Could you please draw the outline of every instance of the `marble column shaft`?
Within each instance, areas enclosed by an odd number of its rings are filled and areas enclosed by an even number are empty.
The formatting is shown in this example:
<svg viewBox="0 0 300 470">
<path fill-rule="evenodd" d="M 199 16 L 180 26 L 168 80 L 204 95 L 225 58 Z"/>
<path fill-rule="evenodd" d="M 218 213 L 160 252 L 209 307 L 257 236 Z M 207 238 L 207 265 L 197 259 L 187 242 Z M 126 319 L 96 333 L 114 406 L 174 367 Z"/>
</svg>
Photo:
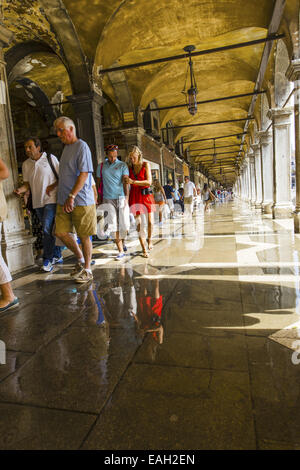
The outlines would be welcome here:
<svg viewBox="0 0 300 470">
<path fill-rule="evenodd" d="M 295 169 L 296 191 L 296 199 L 294 217 L 294 223 L 295 233 L 300 233 L 300 59 L 296 59 L 291 61 L 290 65 L 286 73 L 287 78 L 294 83 L 295 90 L 294 101 L 294 111 L 295 133 Z"/>
<path fill-rule="evenodd" d="M 255 208 L 257 209 L 261 209 L 262 199 L 262 183 L 261 162 L 261 158 L 260 145 L 258 144 L 253 144 L 251 146 L 254 153 L 255 167 L 255 173 L 256 193 Z"/>
<path fill-rule="evenodd" d="M 291 109 L 281 109 L 277 108 L 269 110 L 268 117 L 272 119 L 273 129 L 273 201 L 272 214 L 273 218 L 286 218 L 291 217 L 292 213 L 291 190 L 291 163 L 290 132 L 290 121 Z"/>
<path fill-rule="evenodd" d="M 271 129 L 267 131 L 259 131 L 258 135 L 260 142 L 261 151 L 262 167 L 263 195 L 262 193 L 262 212 L 268 214 L 272 214 L 273 198 L 273 149 L 272 134 Z"/>
<path fill-rule="evenodd" d="M 255 158 L 253 154 L 249 155 L 249 163 L 250 175 L 251 195 L 251 199 L 250 201 L 253 206 L 255 206 L 256 200 L 256 181 L 255 162 Z"/>
<path fill-rule="evenodd" d="M 6 64 L 4 60 L 3 47 L 7 46 L 13 37 L 12 33 L 0 24 L 0 156 L 7 166 L 9 170 L 9 178 L 3 182 L 4 191 L 8 208 L 8 215 L 2 225 L 1 250 L 3 256 L 7 263 L 11 273 L 19 271 L 34 264 L 32 244 L 34 239 L 25 229 L 23 212 L 20 199 L 12 192 L 18 186 L 18 171 L 12 120 L 6 72 Z"/>
</svg>

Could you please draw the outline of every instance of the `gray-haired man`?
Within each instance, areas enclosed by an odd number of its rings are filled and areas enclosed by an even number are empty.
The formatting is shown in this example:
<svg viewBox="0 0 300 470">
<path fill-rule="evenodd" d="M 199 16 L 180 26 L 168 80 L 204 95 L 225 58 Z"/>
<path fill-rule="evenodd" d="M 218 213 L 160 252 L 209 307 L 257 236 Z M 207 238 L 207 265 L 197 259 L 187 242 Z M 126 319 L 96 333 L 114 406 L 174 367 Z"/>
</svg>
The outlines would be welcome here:
<svg viewBox="0 0 300 470">
<path fill-rule="evenodd" d="M 79 283 L 89 282 L 93 277 L 90 267 L 92 252 L 92 243 L 90 237 L 97 233 L 97 226 L 96 209 L 92 181 L 93 166 L 90 149 L 87 144 L 76 136 L 76 130 L 74 122 L 67 117 L 59 117 L 54 123 L 57 135 L 65 146 L 60 161 L 60 166 L 58 190 L 56 220 L 56 234 L 63 242 L 77 257 L 78 261 L 71 275 Z M 76 232 L 82 243 L 82 252 L 75 239 L 70 234 L 75 227 Z"/>
</svg>

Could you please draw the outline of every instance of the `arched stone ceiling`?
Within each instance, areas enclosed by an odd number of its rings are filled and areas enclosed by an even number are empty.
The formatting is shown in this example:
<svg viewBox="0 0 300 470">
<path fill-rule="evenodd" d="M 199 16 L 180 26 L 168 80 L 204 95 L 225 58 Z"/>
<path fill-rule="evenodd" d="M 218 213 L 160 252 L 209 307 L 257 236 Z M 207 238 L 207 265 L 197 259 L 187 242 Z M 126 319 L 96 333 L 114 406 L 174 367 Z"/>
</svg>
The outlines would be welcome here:
<svg viewBox="0 0 300 470">
<path fill-rule="evenodd" d="M 188 44 L 205 45 L 207 41 L 222 35 L 246 28 L 267 28 L 271 17 L 274 1 L 270 0 L 253 0 L 246 5 L 244 1 L 236 0 L 208 0 L 204 2 L 196 2 L 192 0 L 170 0 L 166 3 L 161 1 L 135 0 L 125 0 L 107 22 L 100 39 L 95 60 L 96 64 L 108 67 L 117 60 L 121 62 L 131 56 L 135 61 L 163 57 L 167 55 L 173 55 L 181 52 L 183 47 Z M 241 41 L 250 39 L 241 35 Z"/>
<path fill-rule="evenodd" d="M 121 107 L 116 97 L 115 89 L 107 74 L 102 80 L 96 73 L 98 67 L 108 68 L 115 64 L 124 65 L 147 60 L 181 54 L 184 46 L 191 44 L 202 50 L 266 37 L 276 0 L 199 0 L 109 0 L 3 0 L 4 24 L 16 34 L 13 45 L 26 41 L 42 41 L 61 57 L 71 75 L 74 68 L 75 80 L 71 79 L 72 87 L 80 75 L 86 81 L 90 81 L 92 72 L 98 84 L 102 84 L 104 92 L 121 111 Z M 198 101 L 253 91 L 264 46 L 258 45 L 193 58 L 198 89 Z M 123 71 L 134 106 L 145 108 L 154 99 L 159 106 L 169 106 L 184 103 L 185 99 L 181 93 L 185 79 L 187 60 L 172 62 Z M 176 125 L 234 119 L 247 116 L 251 97 L 201 105 L 196 116 L 190 116 L 185 109 L 174 109 L 160 112 L 160 120 L 163 126 L 169 121 Z M 226 124 L 178 129 L 176 139 L 190 140 L 243 132 L 244 122 Z M 285 24 L 299 21 L 297 15 L 299 0 L 286 0 Z M 40 57 L 41 62 L 48 60 L 56 82 L 61 82 L 65 74 L 61 67 L 53 63 L 46 54 Z M 271 54 L 264 85 L 273 79 L 274 58 Z M 53 90 L 44 83 L 45 92 L 49 97 Z M 235 137 L 223 142 L 229 145 L 237 142 Z M 85 88 L 80 86 L 72 93 L 82 93 Z M 42 82 L 44 78 L 28 76 L 33 81 L 37 78 Z M 91 86 L 91 82 L 86 85 L 86 90 Z M 32 70 L 28 73 L 39 74 Z"/>
<path fill-rule="evenodd" d="M 123 2 L 119 0 L 111 0 L 107 1 L 103 0 L 64 0 L 63 2 L 67 10 L 74 25 L 81 43 L 84 52 L 89 59 L 93 62 L 100 37 L 106 23 L 109 19 L 118 9 Z"/>
<path fill-rule="evenodd" d="M 107 68 L 115 64 L 123 65 L 180 54 L 188 43 L 195 45 L 198 51 L 266 37 L 274 6 L 274 0 L 254 0 L 246 3 L 239 0 L 211 0 L 204 2 L 169 0 L 166 6 L 164 2 L 140 0 L 123 1 L 106 23 L 100 38 L 96 53 L 94 70 L 98 67 Z M 255 46 L 227 51 L 220 53 L 193 57 L 195 75 L 198 88 L 198 101 L 252 92 L 256 81 L 264 45 Z M 151 101 L 155 99 L 159 107 L 183 104 L 185 99 L 181 92 L 184 86 L 188 60 L 178 60 L 124 71 L 136 107 L 140 106 L 145 109 Z M 196 116 L 191 116 L 185 107 L 161 111 L 160 118 L 162 128 L 169 120 L 176 126 L 243 118 L 247 118 L 247 114 L 252 98 L 248 97 L 223 102 L 200 105 Z M 240 122 L 197 127 L 189 127 L 176 130 L 176 140 L 180 139 L 191 140 L 243 132 L 245 121 Z M 106 92 L 108 82 L 105 76 L 103 87 Z M 236 141 L 232 138 L 225 141 L 229 145 Z M 113 98 L 108 85 L 107 93 Z"/>
</svg>

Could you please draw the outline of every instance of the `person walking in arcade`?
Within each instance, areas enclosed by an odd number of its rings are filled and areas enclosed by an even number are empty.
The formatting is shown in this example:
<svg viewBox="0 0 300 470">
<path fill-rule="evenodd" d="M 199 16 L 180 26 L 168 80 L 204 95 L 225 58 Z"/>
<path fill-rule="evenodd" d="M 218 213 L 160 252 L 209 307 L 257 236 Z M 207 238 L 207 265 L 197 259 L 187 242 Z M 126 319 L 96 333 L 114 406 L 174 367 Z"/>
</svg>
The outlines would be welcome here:
<svg viewBox="0 0 300 470">
<path fill-rule="evenodd" d="M 145 259 L 149 257 L 146 247 L 146 240 L 143 221 L 141 220 L 144 214 L 147 218 L 147 225 L 148 237 L 147 239 L 149 252 L 153 247 L 152 242 L 153 220 L 153 212 L 155 212 L 155 202 L 152 191 L 150 187 L 152 183 L 152 178 L 150 166 L 148 162 L 144 162 L 141 150 L 137 146 L 133 146 L 127 158 L 127 162 L 129 169 L 129 183 L 131 186 L 129 198 L 130 211 L 136 219 L 137 229 L 142 250 L 142 255 Z"/>
</svg>

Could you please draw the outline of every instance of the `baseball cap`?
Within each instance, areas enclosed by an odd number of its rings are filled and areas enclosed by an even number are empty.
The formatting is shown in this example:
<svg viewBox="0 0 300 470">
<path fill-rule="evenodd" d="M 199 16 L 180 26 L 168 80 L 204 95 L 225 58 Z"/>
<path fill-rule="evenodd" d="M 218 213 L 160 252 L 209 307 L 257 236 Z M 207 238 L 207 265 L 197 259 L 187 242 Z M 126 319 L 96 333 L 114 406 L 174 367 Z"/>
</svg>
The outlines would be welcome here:
<svg viewBox="0 0 300 470">
<path fill-rule="evenodd" d="M 117 150 L 118 150 L 118 145 L 112 144 L 110 144 L 106 146 L 105 149 L 106 152 Z"/>
</svg>

